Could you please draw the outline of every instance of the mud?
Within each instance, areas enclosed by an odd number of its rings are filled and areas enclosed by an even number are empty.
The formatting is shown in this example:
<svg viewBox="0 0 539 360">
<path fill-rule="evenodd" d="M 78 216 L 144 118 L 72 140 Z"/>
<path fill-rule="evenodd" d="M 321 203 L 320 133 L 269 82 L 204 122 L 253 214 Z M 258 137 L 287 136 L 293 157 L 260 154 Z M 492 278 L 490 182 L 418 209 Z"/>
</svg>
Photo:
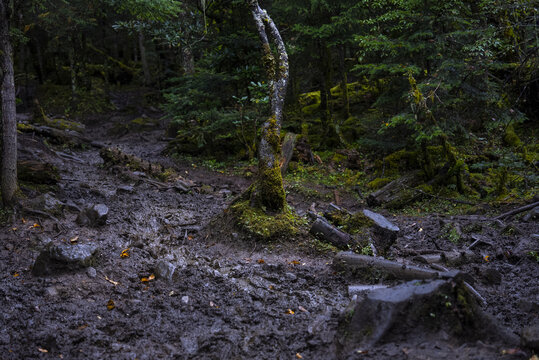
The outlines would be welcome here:
<svg viewBox="0 0 539 360">
<path fill-rule="evenodd" d="M 173 190 L 161 191 L 149 183 L 126 181 L 109 169 L 104 169 L 96 148 L 74 149 L 52 148 L 40 139 L 24 135 L 21 139 L 26 157 L 44 160 L 58 167 L 62 178 L 50 194 L 61 203 L 52 217 L 19 212 L 13 215 L 11 222 L 0 230 L 0 359 L 60 358 L 71 359 L 216 359 L 254 358 L 261 359 L 332 359 L 341 357 L 334 345 L 339 322 L 351 299 L 346 288 L 362 283 L 354 274 L 336 271 L 331 267 L 332 255 L 305 250 L 303 237 L 265 244 L 239 239 L 233 228 L 213 229 L 210 220 L 224 211 L 232 198 L 248 186 L 249 179 L 217 173 L 162 156 L 166 144 L 162 127 L 142 132 L 130 132 L 119 137 L 108 134 L 115 121 L 129 121 L 128 114 L 87 125 L 86 136 L 108 146 L 117 146 L 129 153 L 173 168 L 196 184 L 190 193 L 182 194 Z M 518 335 L 524 327 L 539 321 L 539 263 L 527 253 L 538 248 L 537 223 L 514 220 L 512 228 L 492 222 L 433 215 L 427 218 L 395 217 L 385 213 L 402 230 L 390 251 L 390 257 L 409 261 L 427 250 L 438 251 L 462 250 L 480 237 L 483 241 L 472 249 L 480 261 L 451 266 L 469 273 L 476 280 L 473 286 L 486 300 L 485 311 L 495 317 L 506 330 Z M 435 339 L 425 332 L 411 331 L 413 338 L 402 333 L 386 339 L 371 349 L 359 349 L 346 357 L 362 359 L 461 359 L 530 358 L 531 349 L 515 349 L 512 345 L 460 339 L 449 336 Z M 32 275 L 32 264 L 47 244 L 60 242 L 95 245 L 99 252 L 91 267 L 61 272 L 42 277 Z M 94 204 L 105 204 L 109 209 L 107 224 L 93 227 L 77 225 L 76 219 L 80 209 Z M 171 279 L 153 277 L 160 262 L 176 270 Z M 454 242 L 443 236 L 448 224 L 457 224 L 462 235 Z M 298 209 L 307 210 L 313 201 L 292 193 L 293 201 Z M 23 189 L 29 205 L 39 190 Z M 375 279 L 386 285 L 398 284 L 395 280 Z"/>
</svg>

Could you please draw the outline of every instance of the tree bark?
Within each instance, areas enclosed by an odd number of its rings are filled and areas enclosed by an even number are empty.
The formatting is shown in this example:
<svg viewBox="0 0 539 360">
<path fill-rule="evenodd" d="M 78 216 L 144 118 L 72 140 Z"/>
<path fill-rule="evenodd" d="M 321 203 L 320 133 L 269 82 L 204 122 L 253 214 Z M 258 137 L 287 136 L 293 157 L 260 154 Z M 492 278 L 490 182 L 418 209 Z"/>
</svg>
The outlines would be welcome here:
<svg viewBox="0 0 539 360">
<path fill-rule="evenodd" d="M 266 11 L 260 8 L 257 0 L 249 0 L 249 6 L 256 24 L 263 50 L 263 60 L 269 83 L 271 107 L 272 115 L 262 124 L 262 129 L 258 155 L 259 159 L 259 170 L 257 179 L 251 188 L 251 205 L 264 208 L 269 212 L 284 212 L 286 205 L 286 196 L 284 190 L 280 165 L 281 148 L 280 133 L 283 116 L 283 110 L 289 74 L 289 68 L 288 57 L 283 40 L 275 24 Z M 268 38 L 268 31 L 277 50 L 277 58 L 272 52 Z"/>
<path fill-rule="evenodd" d="M 144 85 L 146 85 L 147 86 L 151 84 L 151 76 L 150 72 L 146 53 L 145 44 L 144 45 L 145 39 L 143 34 L 141 30 L 138 37 L 140 54 L 142 65 L 144 77 Z"/>
<path fill-rule="evenodd" d="M 181 49 L 182 57 L 182 66 L 185 74 L 188 75 L 193 75 L 195 72 L 195 67 L 194 56 L 191 48 L 187 45 L 183 45 Z"/>
<path fill-rule="evenodd" d="M 5 206 L 11 206 L 15 201 L 15 192 L 17 189 L 17 140 L 16 111 L 14 73 L 12 55 L 12 46 L 10 40 L 9 27 L 10 11 L 7 0 L 0 3 L 0 64 L 2 72 L 2 87 L 1 91 L 2 99 L 2 156 L 1 183 L 2 201 Z"/>
</svg>

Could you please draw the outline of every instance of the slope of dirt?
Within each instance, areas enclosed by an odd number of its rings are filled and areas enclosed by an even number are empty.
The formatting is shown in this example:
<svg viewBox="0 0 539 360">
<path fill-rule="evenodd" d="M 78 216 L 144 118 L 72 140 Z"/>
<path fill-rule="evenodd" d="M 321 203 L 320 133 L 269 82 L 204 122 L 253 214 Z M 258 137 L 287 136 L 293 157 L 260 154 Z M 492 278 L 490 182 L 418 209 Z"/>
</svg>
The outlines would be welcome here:
<svg viewBox="0 0 539 360">
<path fill-rule="evenodd" d="M 236 241 L 236 233 L 213 231 L 214 236 L 202 236 L 211 218 L 222 212 L 234 195 L 246 188 L 248 180 L 212 172 L 176 162 L 161 155 L 166 144 L 161 127 L 140 132 L 129 131 L 121 136 L 111 136 L 109 130 L 118 122 L 129 122 L 133 117 L 123 115 L 89 125 L 85 135 L 107 146 L 117 146 L 126 152 L 174 168 L 186 178 L 195 181 L 195 188 L 190 193 L 178 193 L 172 189 L 163 191 L 146 182 L 124 180 L 113 171 L 103 168 L 97 148 L 73 150 L 47 147 L 39 138 L 20 137 L 27 156 L 47 161 L 60 168 L 61 179 L 51 196 L 64 203 L 52 217 L 41 214 L 15 213 L 10 224 L 0 230 L 0 299 L 2 306 L 0 321 L 0 359 L 60 358 L 69 359 L 161 359 L 184 358 L 217 359 L 243 358 L 284 359 L 330 359 L 338 357 L 333 342 L 341 314 L 351 301 L 346 286 L 360 282 L 350 273 L 334 272 L 330 256 L 301 251 L 292 238 L 289 242 L 265 244 Z M 474 286 L 486 299 L 485 309 L 516 335 L 523 327 L 537 322 L 539 305 L 538 263 L 525 254 L 537 246 L 537 222 L 514 222 L 513 230 L 493 227 L 490 222 L 479 223 L 475 220 L 434 217 L 426 218 L 391 218 L 403 229 L 392 250 L 393 256 L 412 258 L 426 249 L 445 251 L 464 248 L 479 236 L 485 241 L 473 248 L 479 261 L 453 266 L 469 273 L 477 280 Z M 502 355 L 505 344 L 468 343 L 449 338 L 435 343 L 427 335 L 405 341 L 390 339 L 367 352 L 359 352 L 352 357 L 374 359 L 455 359 L 530 358 L 529 350 L 512 350 L 513 355 Z M 50 243 L 96 244 L 99 252 L 92 268 L 39 277 L 32 275 L 31 268 L 40 251 Z M 110 210 L 106 224 L 98 227 L 79 226 L 76 220 L 81 208 L 98 203 L 105 204 Z M 160 262 L 176 267 L 172 279 L 151 279 Z M 457 241 L 441 236 L 449 223 L 467 229 Z M 40 205 L 30 198 L 38 194 L 26 188 L 26 207 L 36 208 Z M 211 190 L 198 191 L 203 185 L 209 185 Z M 300 207 L 307 208 L 311 204 L 305 201 Z"/>
</svg>

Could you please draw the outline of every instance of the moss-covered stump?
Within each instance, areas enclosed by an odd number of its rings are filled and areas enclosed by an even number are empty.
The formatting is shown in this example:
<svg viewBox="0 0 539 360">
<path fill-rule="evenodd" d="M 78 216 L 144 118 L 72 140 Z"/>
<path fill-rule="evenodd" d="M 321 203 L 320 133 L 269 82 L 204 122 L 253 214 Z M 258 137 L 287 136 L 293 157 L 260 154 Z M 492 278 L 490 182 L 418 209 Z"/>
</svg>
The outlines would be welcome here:
<svg viewBox="0 0 539 360">
<path fill-rule="evenodd" d="M 259 207 L 253 207 L 248 199 L 242 201 L 238 201 L 229 207 L 228 214 L 232 216 L 234 224 L 240 231 L 244 232 L 247 237 L 251 237 L 257 240 L 266 241 L 275 240 L 281 238 L 289 238 L 298 234 L 301 228 L 305 223 L 304 219 L 296 215 L 290 207 L 286 206 L 284 211 L 276 214 L 269 214 Z"/>
<path fill-rule="evenodd" d="M 510 345 L 518 345 L 518 338 L 504 330 L 493 318 L 484 313 L 464 283 L 460 280 L 450 279 L 451 280 L 412 281 L 391 288 L 374 290 L 357 302 L 352 302 L 341 319 L 335 342 L 342 358 L 346 358 L 358 349 L 367 350 L 378 344 L 390 342 L 405 343 L 421 343 L 427 341 L 447 341 L 460 343 L 478 340 L 487 341 L 497 341 Z"/>
</svg>

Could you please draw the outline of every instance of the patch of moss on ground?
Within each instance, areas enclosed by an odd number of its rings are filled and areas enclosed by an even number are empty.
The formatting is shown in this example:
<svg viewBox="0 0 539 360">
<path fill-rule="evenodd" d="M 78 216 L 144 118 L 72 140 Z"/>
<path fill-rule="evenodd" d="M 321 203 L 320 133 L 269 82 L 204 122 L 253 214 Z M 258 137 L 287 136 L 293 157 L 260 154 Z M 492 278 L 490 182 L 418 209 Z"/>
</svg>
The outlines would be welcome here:
<svg viewBox="0 0 539 360">
<path fill-rule="evenodd" d="M 266 214 L 262 209 L 251 206 L 249 200 L 233 204 L 229 209 L 234 216 L 238 227 L 250 235 L 260 240 L 266 241 L 273 240 L 280 238 L 289 238 L 298 234 L 300 227 L 306 224 L 306 220 L 296 215 L 288 205 L 283 213 L 273 214 Z"/>
</svg>

